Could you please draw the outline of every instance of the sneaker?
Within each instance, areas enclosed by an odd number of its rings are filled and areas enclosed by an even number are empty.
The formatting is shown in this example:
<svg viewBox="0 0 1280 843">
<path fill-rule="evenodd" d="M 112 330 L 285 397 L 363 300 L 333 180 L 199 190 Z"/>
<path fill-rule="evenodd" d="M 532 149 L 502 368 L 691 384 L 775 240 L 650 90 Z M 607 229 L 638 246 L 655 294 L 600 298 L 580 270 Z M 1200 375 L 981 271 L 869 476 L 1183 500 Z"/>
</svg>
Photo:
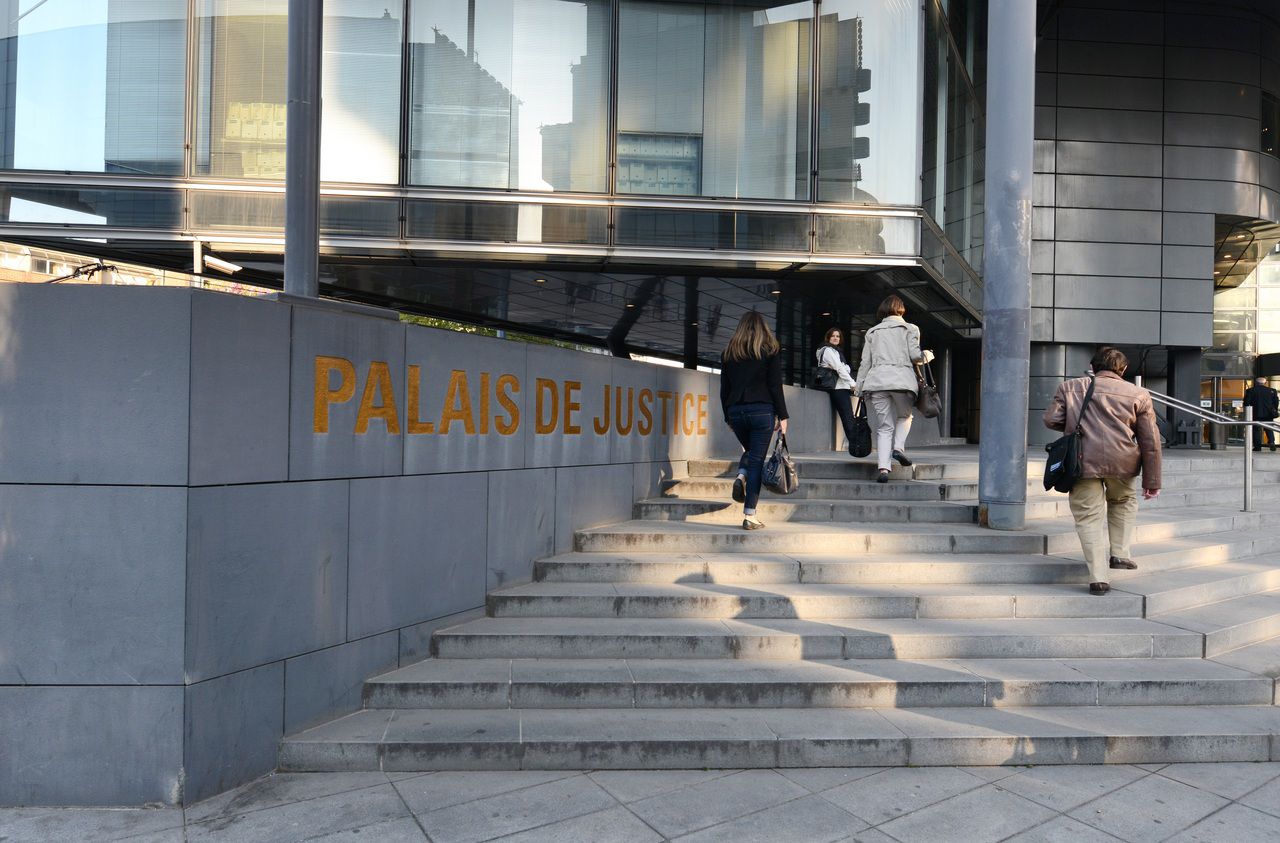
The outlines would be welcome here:
<svg viewBox="0 0 1280 843">
<path fill-rule="evenodd" d="M 733 481 L 732 492 L 732 499 L 738 503 L 745 503 L 745 478 L 740 475 Z"/>
<path fill-rule="evenodd" d="M 877 483 L 887 483 L 889 479 L 889 471 L 881 469 L 878 473 L 876 480 Z"/>
<path fill-rule="evenodd" d="M 897 461 L 902 467 L 908 467 L 912 465 L 912 461 L 900 450 L 894 450 L 892 453 L 892 459 Z"/>
<path fill-rule="evenodd" d="M 1112 556 L 1109 561 L 1109 566 L 1111 569 L 1126 570 L 1136 570 L 1138 566 L 1132 560 L 1119 558 Z"/>
<path fill-rule="evenodd" d="M 1110 587 L 1108 583 L 1100 582 L 1095 582 L 1090 584 L 1089 589 L 1091 594 L 1096 595 L 1105 595 L 1110 591 Z"/>
<path fill-rule="evenodd" d="M 765 526 L 763 522 L 755 515 L 745 516 L 742 523 L 743 529 L 749 531 L 763 529 Z"/>
</svg>

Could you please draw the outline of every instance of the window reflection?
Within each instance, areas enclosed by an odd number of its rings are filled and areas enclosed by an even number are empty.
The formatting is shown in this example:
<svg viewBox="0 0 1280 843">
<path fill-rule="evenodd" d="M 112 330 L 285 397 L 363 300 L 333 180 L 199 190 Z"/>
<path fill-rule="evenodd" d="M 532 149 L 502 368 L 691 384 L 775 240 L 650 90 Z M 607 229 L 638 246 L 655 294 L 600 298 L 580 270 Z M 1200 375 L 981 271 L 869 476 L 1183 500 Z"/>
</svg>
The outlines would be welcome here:
<svg viewBox="0 0 1280 843">
<path fill-rule="evenodd" d="M 919 9 L 917 4 L 874 0 L 827 0 L 821 4 L 820 36 L 819 201 L 917 205 L 919 190 L 917 147 L 919 119 L 915 104 L 919 98 Z"/>
<path fill-rule="evenodd" d="M 3 39 L 0 43 L 0 112 L 6 123 L 0 135 L 0 168 L 169 175 L 181 173 L 183 162 L 185 82 L 186 3 L 181 0 L 55 0 L 21 3 L 4 2 Z"/>
<path fill-rule="evenodd" d="M 274 180 L 284 178 L 286 117 L 287 0 L 200 0 L 200 50 L 196 150 L 196 173 L 220 177 Z M 328 181 L 387 183 L 398 182 L 401 43 L 402 25 L 383 0 L 325 0 L 321 164 L 321 178 Z"/>
<path fill-rule="evenodd" d="M 617 193 L 807 200 L 809 196 L 809 83 L 812 3 L 665 2 L 622 0 L 619 27 Z"/>
<path fill-rule="evenodd" d="M 606 160 L 611 12 L 609 0 L 414 0 L 411 4 L 410 179 L 413 184 L 505 189 L 603 192 L 608 185 Z"/>
</svg>

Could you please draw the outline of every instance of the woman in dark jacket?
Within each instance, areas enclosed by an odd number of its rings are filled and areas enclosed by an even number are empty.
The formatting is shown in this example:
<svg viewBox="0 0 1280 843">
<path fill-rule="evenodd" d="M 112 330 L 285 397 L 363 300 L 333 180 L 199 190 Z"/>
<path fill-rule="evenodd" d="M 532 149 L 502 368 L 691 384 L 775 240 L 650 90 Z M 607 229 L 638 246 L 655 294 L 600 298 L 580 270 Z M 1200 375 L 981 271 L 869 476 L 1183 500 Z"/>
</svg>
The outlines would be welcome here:
<svg viewBox="0 0 1280 843">
<path fill-rule="evenodd" d="M 765 527 L 756 515 L 762 480 L 763 464 L 774 430 L 786 435 L 788 414 L 783 394 L 779 344 L 759 312 L 751 311 L 744 315 L 723 353 L 720 389 L 722 408 L 726 422 L 733 430 L 744 449 L 733 486 L 733 499 L 744 504 L 743 528 L 748 531 Z"/>
</svg>

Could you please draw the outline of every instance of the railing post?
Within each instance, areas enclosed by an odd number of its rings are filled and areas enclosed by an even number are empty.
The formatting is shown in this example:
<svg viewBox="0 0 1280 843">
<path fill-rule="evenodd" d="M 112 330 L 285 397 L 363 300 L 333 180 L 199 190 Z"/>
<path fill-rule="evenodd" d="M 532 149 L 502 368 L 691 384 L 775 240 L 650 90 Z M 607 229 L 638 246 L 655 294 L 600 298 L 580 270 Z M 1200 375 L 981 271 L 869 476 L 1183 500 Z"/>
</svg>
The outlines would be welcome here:
<svg viewBox="0 0 1280 843">
<path fill-rule="evenodd" d="M 1253 454 L 1252 442 L 1253 430 L 1253 408 L 1246 406 L 1244 410 L 1245 425 L 1244 430 L 1244 500 L 1243 511 L 1252 512 Z"/>
</svg>

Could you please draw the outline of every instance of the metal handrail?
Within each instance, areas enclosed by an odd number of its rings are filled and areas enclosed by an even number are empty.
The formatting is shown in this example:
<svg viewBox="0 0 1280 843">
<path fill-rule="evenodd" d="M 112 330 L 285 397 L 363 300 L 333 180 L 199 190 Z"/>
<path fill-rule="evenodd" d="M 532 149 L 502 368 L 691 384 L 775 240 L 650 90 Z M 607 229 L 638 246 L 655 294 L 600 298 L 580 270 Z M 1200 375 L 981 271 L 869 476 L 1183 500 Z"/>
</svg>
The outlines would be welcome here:
<svg viewBox="0 0 1280 843">
<path fill-rule="evenodd" d="M 1253 420 L 1253 407 L 1244 407 L 1245 419 L 1238 419 L 1200 407 L 1143 386 L 1141 376 L 1135 379 L 1136 385 L 1147 390 L 1153 401 L 1178 411 L 1187 413 L 1209 424 L 1225 426 L 1240 426 L 1245 428 L 1244 437 L 1244 470 L 1243 511 L 1250 512 L 1253 508 L 1253 451 L 1249 429 L 1255 427 L 1271 430 L 1280 435 L 1280 423 L 1273 421 Z"/>
</svg>

